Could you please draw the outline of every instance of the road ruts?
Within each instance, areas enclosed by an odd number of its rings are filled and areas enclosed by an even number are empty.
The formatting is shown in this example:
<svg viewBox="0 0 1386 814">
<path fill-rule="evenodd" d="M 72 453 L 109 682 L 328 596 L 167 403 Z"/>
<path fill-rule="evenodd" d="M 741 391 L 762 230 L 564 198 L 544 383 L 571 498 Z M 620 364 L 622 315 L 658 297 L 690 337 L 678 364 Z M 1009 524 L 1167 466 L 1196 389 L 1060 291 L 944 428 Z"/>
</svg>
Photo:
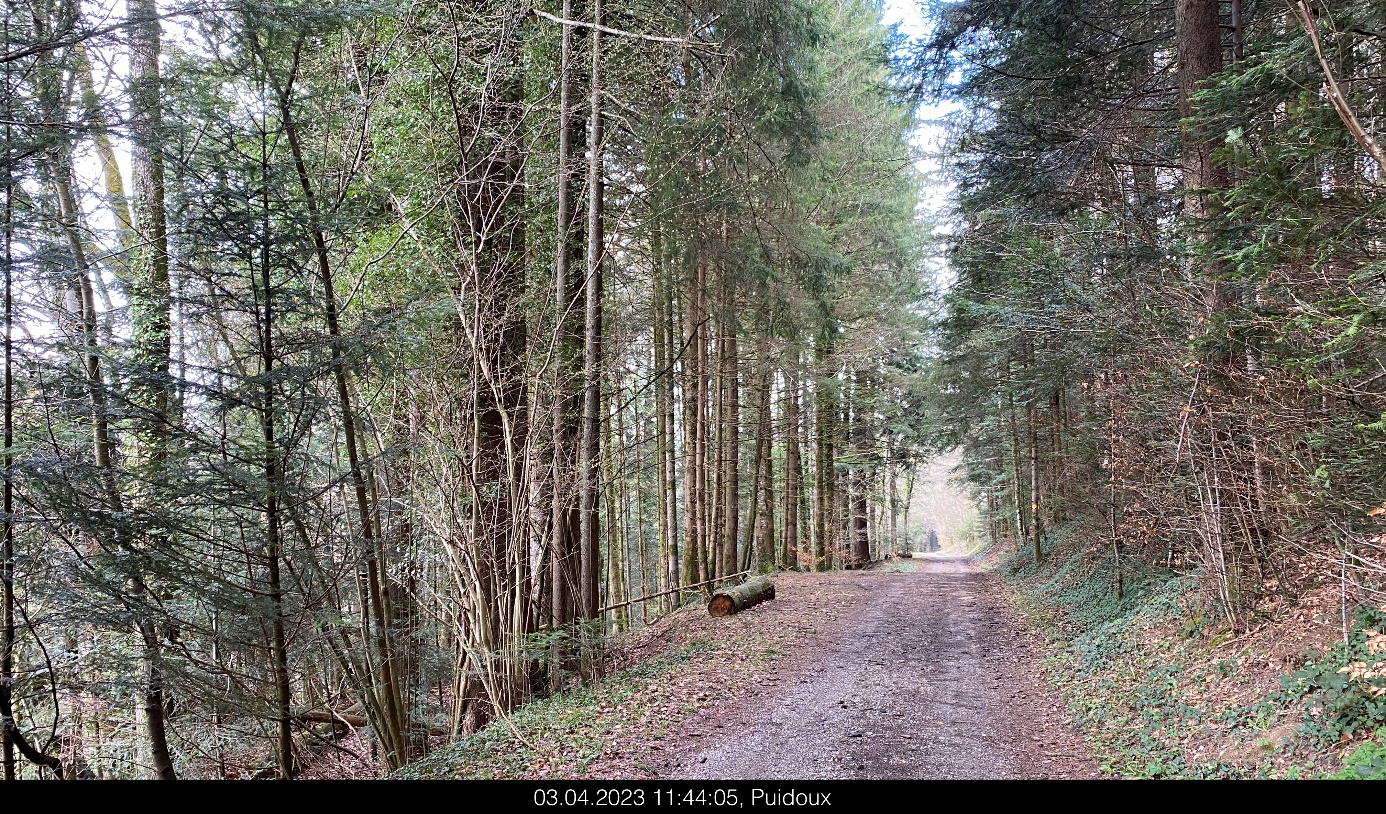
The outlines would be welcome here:
<svg viewBox="0 0 1386 814">
<path fill-rule="evenodd" d="M 672 777 L 686 779 L 1014 778 L 1053 775 L 1028 771 L 1032 721 L 1021 724 L 999 695 L 1009 682 L 1002 674 L 1014 666 L 1015 635 L 984 576 L 960 559 L 935 558 L 916 573 L 862 574 L 874 586 L 857 619 L 779 692 L 740 709 L 722 734 L 683 756 Z"/>
</svg>

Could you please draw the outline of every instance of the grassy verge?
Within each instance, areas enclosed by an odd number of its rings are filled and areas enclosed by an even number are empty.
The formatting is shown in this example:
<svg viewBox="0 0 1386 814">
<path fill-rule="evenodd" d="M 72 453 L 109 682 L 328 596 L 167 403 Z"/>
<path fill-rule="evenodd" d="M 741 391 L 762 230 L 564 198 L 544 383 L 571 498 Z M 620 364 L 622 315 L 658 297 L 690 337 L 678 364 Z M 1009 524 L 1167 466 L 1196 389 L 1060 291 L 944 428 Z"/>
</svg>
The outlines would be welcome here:
<svg viewBox="0 0 1386 814">
<path fill-rule="evenodd" d="M 472 735 L 447 745 L 399 771 L 395 776 L 404 779 L 439 778 L 492 779 L 551 774 L 567 777 L 585 776 L 602 756 L 609 742 L 623 732 L 649 723 L 646 711 L 661 708 L 660 685 L 668 676 L 710 648 L 706 640 L 665 653 L 587 686 L 529 703 L 510 714 L 509 723 L 500 719 Z M 693 710 L 688 702 L 662 710 L 676 716 Z M 664 731 L 669 717 L 651 724 L 656 731 Z"/>
<path fill-rule="evenodd" d="M 1196 577 L 1128 561 L 1123 568 L 1124 596 L 1117 600 L 1115 557 L 1080 539 L 1073 526 L 1053 529 L 1041 563 L 1026 549 L 1006 557 L 990 556 L 1022 612 L 1052 639 L 1046 678 L 1068 697 L 1074 721 L 1084 731 L 1105 773 L 1142 778 L 1213 778 L 1379 776 L 1386 772 L 1386 755 L 1379 727 L 1386 726 L 1386 691 L 1379 676 L 1370 676 L 1374 660 L 1385 659 L 1386 637 L 1373 640 L 1386 625 L 1386 615 L 1361 614 L 1349 643 L 1291 655 L 1283 663 L 1265 656 L 1283 636 L 1281 627 L 1267 621 L 1258 631 L 1236 636 L 1202 607 Z"/>
<path fill-rule="evenodd" d="M 449 744 L 395 773 L 394 777 L 404 779 L 447 778 L 468 779 L 656 777 L 668 770 L 668 756 L 678 748 L 681 728 L 686 719 L 747 690 L 783 651 L 750 630 L 724 630 L 722 636 L 698 635 L 590 684 L 529 703 L 475 733 Z"/>
</svg>

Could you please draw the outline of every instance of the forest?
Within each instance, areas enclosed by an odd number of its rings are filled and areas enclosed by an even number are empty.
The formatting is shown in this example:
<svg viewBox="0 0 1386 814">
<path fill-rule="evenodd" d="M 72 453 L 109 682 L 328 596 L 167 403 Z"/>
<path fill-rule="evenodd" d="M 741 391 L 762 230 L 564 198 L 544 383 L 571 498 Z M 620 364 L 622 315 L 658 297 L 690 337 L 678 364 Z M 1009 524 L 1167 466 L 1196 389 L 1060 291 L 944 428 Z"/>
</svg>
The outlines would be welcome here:
<svg viewBox="0 0 1386 814">
<path fill-rule="evenodd" d="M 600 669 L 602 640 L 750 571 L 845 568 L 881 556 L 922 446 L 916 406 L 923 324 L 910 91 L 891 71 L 895 40 L 869 3 L 511 3 L 251 2 L 239 5 L 8 1 L 4 33 L 5 414 L 3 715 L 5 776 L 175 777 L 311 776 L 316 755 L 339 752 L 343 729 L 369 726 L 368 764 L 385 773 L 525 702 Z"/>
<path fill-rule="evenodd" d="M 5 778 L 308 778 L 389 775 L 530 705 L 600 679 L 612 643 L 751 575 L 856 571 L 902 551 L 937 548 L 938 531 L 918 528 L 917 492 L 945 458 L 977 509 L 964 545 L 1036 567 L 1060 557 L 1128 604 L 1167 577 L 1185 578 L 1200 619 L 1230 636 L 1251 635 L 1300 599 L 1327 591 L 1363 704 L 1360 720 L 1383 724 L 1386 580 L 1386 284 L 1382 208 L 1386 9 L 1358 0 L 906 0 L 927 31 L 905 34 L 880 0 L 242 0 L 4 0 L 3 87 L 4 398 L 0 716 Z"/>
</svg>

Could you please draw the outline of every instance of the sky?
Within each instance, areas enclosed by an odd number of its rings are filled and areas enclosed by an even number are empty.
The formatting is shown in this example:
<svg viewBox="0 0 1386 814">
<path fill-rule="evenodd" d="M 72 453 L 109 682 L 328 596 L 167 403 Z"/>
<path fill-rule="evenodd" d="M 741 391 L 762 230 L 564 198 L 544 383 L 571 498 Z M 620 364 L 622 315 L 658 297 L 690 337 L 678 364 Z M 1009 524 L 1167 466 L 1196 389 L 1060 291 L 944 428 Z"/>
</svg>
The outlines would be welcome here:
<svg viewBox="0 0 1386 814">
<path fill-rule="evenodd" d="M 942 167 L 938 154 L 945 132 L 941 120 L 949 114 L 961 108 L 956 102 L 922 104 L 917 112 L 912 141 L 916 151 L 915 166 L 926 180 L 917 211 L 921 220 L 931 224 L 940 232 L 947 232 L 947 214 L 951 200 L 952 186 L 942 176 Z M 884 0 L 882 20 L 887 24 L 897 24 L 902 33 L 914 40 L 922 39 L 929 33 L 930 25 L 923 12 L 925 0 Z M 944 290 L 953 280 L 941 257 L 933 257 L 926 263 L 926 273 L 931 276 L 936 287 Z"/>
</svg>

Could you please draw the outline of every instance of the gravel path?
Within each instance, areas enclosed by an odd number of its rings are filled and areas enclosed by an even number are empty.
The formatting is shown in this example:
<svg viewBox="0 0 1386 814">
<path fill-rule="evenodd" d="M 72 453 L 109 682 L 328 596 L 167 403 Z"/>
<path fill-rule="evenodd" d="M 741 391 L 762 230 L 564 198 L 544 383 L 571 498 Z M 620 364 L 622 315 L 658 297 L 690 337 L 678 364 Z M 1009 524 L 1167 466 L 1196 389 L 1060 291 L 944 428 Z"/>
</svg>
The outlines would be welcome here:
<svg viewBox="0 0 1386 814">
<path fill-rule="evenodd" d="M 1090 777 L 1098 774 L 1086 747 L 1071 731 L 1061 705 L 1042 688 L 1027 640 L 989 578 L 960 559 L 933 557 L 915 573 L 860 573 L 859 578 L 869 587 L 843 611 L 857 617 L 782 683 L 780 689 L 722 712 L 714 726 L 721 732 L 680 755 L 670 774 L 679 779 L 942 778 Z"/>
</svg>

